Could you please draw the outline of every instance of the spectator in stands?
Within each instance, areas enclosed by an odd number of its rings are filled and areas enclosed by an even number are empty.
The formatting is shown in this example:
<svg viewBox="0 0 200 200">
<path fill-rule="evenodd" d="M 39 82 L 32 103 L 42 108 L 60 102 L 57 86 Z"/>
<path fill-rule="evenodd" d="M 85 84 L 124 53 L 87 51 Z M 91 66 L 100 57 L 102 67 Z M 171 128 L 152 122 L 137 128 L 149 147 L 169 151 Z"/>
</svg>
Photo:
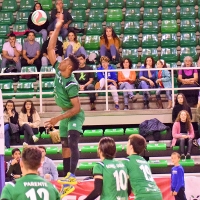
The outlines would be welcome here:
<svg viewBox="0 0 200 200">
<path fill-rule="evenodd" d="M 4 159 L 4 166 L 5 172 L 5 176 L 6 178 L 7 167 L 7 163 Z"/>
<path fill-rule="evenodd" d="M 12 151 L 12 159 L 8 162 L 6 176 L 7 181 L 12 181 L 12 180 L 20 178 L 22 175 L 22 173 L 20 165 L 21 152 L 20 149 L 16 148 L 15 147 Z"/>
<path fill-rule="evenodd" d="M 107 27 L 106 27 L 103 34 L 100 38 L 100 56 L 106 56 L 115 63 L 118 61 L 119 61 L 119 56 L 120 40 L 116 34 L 114 30 L 111 26 Z"/>
<path fill-rule="evenodd" d="M 178 86 L 181 87 L 198 87 L 198 73 L 197 69 L 183 69 L 178 71 Z M 198 99 L 199 91 L 197 90 L 193 90 L 190 88 L 187 90 L 179 91 L 181 92 L 185 95 L 185 99 L 186 98 L 189 105 L 192 106 L 196 105 L 198 103 Z M 184 59 L 184 63 L 183 67 L 193 67 L 193 61 L 192 57 L 188 56 L 187 55 Z"/>
<path fill-rule="evenodd" d="M 78 42 L 76 33 L 73 31 L 69 31 L 68 34 L 68 36 L 66 40 L 63 44 L 63 49 L 65 53 L 64 54 L 64 58 L 68 57 L 70 54 L 74 54 L 76 56 L 82 54 L 87 58 L 87 54 L 83 46 L 81 46 L 80 42 Z"/>
<path fill-rule="evenodd" d="M 178 117 L 177 117 L 172 129 L 172 134 L 173 138 L 171 146 L 179 145 L 180 149 L 181 157 L 181 159 L 185 159 L 185 145 L 187 145 L 187 150 L 186 159 L 190 159 L 191 157 L 190 153 L 191 153 L 193 143 L 194 133 L 193 124 L 192 126 L 191 119 L 189 113 L 185 110 L 183 110 L 179 112 Z"/>
<path fill-rule="evenodd" d="M 162 68 L 167 68 L 166 64 L 164 60 L 158 60 L 157 62 L 158 74 L 157 72 L 156 82 L 159 88 L 172 88 L 171 77 L 170 72 L 167 70 L 166 70 Z M 173 108 L 172 107 L 172 94 L 171 90 L 166 90 L 166 94 L 168 101 L 168 105 L 167 109 Z M 156 93 L 157 104 L 158 108 L 163 108 L 162 101 L 160 96 L 161 92 L 161 90 L 157 90 Z"/>
<path fill-rule="evenodd" d="M 77 57 L 79 61 L 79 68 L 78 70 L 82 72 L 80 73 L 75 73 L 75 77 L 79 84 L 80 91 L 91 90 L 95 90 L 94 83 L 93 85 L 94 79 L 94 72 L 88 73 L 83 72 L 86 70 L 92 70 L 92 68 L 86 65 L 86 59 L 84 54 L 81 54 L 77 56 Z M 95 93 L 88 93 L 88 94 L 90 98 L 90 104 L 91 110 L 96 110 L 95 105 L 96 96 Z"/>
<path fill-rule="evenodd" d="M 196 111 L 196 116 L 198 127 L 198 131 L 196 132 L 195 130 L 195 139 L 193 140 L 193 144 L 198 147 L 200 146 L 199 143 L 200 145 L 199 141 L 200 143 L 200 104 L 198 103 Z"/>
<path fill-rule="evenodd" d="M 53 31 L 50 31 L 49 34 L 49 38 L 43 43 L 41 51 L 42 58 L 41 61 L 42 62 L 42 66 L 48 66 L 49 62 L 50 64 L 49 59 L 47 53 L 47 49 L 51 35 L 52 35 Z M 56 58 L 58 62 L 61 62 L 62 60 L 63 50 L 62 45 L 63 47 L 63 43 L 61 41 L 57 40 L 56 46 L 55 48 Z"/>
<path fill-rule="evenodd" d="M 189 106 L 185 97 L 182 93 L 180 93 L 176 96 L 175 105 L 173 108 L 172 113 L 172 120 L 174 123 L 180 111 L 185 110 L 189 113 L 191 119 L 192 119 L 192 115 L 190 106 Z"/>
<path fill-rule="evenodd" d="M 121 68 L 125 70 L 121 71 L 119 71 L 118 74 L 118 81 L 119 89 L 123 90 L 127 90 L 134 89 L 134 83 L 136 79 L 136 75 L 135 71 L 128 70 L 132 68 L 132 61 L 128 58 L 126 58 L 122 60 L 120 64 Z M 124 100 L 124 110 L 129 110 L 128 103 L 129 99 L 131 99 L 133 103 L 134 102 L 138 101 L 136 100 L 138 99 L 134 96 L 133 91 L 125 91 L 123 92 Z"/>
<path fill-rule="evenodd" d="M 138 89 L 148 89 L 157 87 L 156 82 L 156 75 L 157 71 L 153 70 L 151 70 L 151 68 L 155 68 L 155 61 L 152 56 L 147 56 L 144 62 L 144 66 L 141 66 L 140 70 L 141 69 L 148 69 L 145 71 L 141 71 L 139 72 L 139 76 L 140 82 L 138 87 L 140 88 Z M 143 91 L 144 104 L 144 108 L 150 109 L 149 108 L 149 101 L 150 95 L 149 91 L 145 91 L 144 93 Z"/>
<path fill-rule="evenodd" d="M 31 31 L 35 33 L 39 33 L 42 34 L 43 42 L 46 41 L 47 37 L 47 31 L 46 29 L 48 28 L 49 22 L 47 18 L 46 22 L 42 25 L 40 25 L 40 26 L 33 23 L 31 17 L 32 19 L 32 15 L 34 11 L 39 10 L 43 10 L 42 5 L 40 3 L 36 3 L 34 6 L 32 13 L 30 14 L 28 20 L 27 25 L 30 30 Z"/>
<path fill-rule="evenodd" d="M 51 16 L 50 25 L 49 25 L 47 30 L 50 31 L 50 30 L 54 30 L 55 28 L 56 23 L 60 13 L 62 13 L 64 16 L 64 22 L 60 32 L 61 36 L 64 41 L 68 33 L 68 29 L 70 24 L 71 24 L 72 20 L 71 14 L 69 13 L 67 9 L 63 9 L 63 1 L 61 0 L 56 0 L 56 9 L 53 9 L 51 12 Z"/>
<path fill-rule="evenodd" d="M 110 65 L 109 64 L 109 58 L 105 56 L 102 56 L 100 60 L 101 64 L 101 66 L 97 69 L 100 70 L 114 70 L 107 73 L 107 83 L 108 89 L 113 90 L 117 90 L 117 74 L 114 68 Z M 100 90 L 106 87 L 105 72 L 97 72 L 97 77 L 99 81 L 99 88 Z M 113 100 L 115 104 L 115 109 L 118 110 L 119 110 L 119 103 L 118 105 L 119 100 L 117 91 L 113 91 L 111 92 L 113 99 Z"/>
<path fill-rule="evenodd" d="M 9 36 L 8 41 L 3 44 L 2 52 L 2 56 L 1 69 L 6 67 L 6 64 L 13 64 L 15 65 L 18 72 L 22 71 L 21 70 L 21 62 L 20 58 L 22 51 L 22 45 L 20 44 L 16 41 L 16 37 L 14 33 L 11 33 Z"/>
<path fill-rule="evenodd" d="M 5 105 L 4 110 L 4 128 L 5 140 L 5 144 L 6 148 L 10 148 L 10 135 L 12 134 L 16 134 L 16 142 L 20 143 L 18 142 L 20 141 L 19 136 L 19 131 L 18 118 L 18 114 L 15 109 L 15 105 L 13 101 L 12 100 L 8 100 Z M 12 129 L 11 127 L 12 125 Z M 15 128 L 15 132 L 14 130 Z"/>
<path fill-rule="evenodd" d="M 23 57 L 21 61 L 22 66 L 35 65 L 37 67 L 37 71 L 39 72 L 41 67 L 40 50 L 40 45 L 39 43 L 35 41 L 35 33 L 32 31 L 31 30 L 28 34 L 26 43 L 25 41 L 23 45 Z"/>
<path fill-rule="evenodd" d="M 23 146 L 26 146 L 32 142 L 32 139 L 35 143 L 36 142 L 40 139 L 34 135 L 38 133 L 39 127 L 41 120 L 39 115 L 34 106 L 33 102 L 30 100 L 26 100 L 23 105 L 23 106 L 19 115 L 19 124 L 24 134 L 24 141 Z"/>
<path fill-rule="evenodd" d="M 42 154 L 41 165 L 38 169 L 38 175 L 49 181 L 56 180 L 58 180 L 58 172 L 56 167 L 54 163 L 50 158 L 46 157 L 46 148 L 43 146 L 38 146 L 38 147 L 40 150 Z"/>
</svg>

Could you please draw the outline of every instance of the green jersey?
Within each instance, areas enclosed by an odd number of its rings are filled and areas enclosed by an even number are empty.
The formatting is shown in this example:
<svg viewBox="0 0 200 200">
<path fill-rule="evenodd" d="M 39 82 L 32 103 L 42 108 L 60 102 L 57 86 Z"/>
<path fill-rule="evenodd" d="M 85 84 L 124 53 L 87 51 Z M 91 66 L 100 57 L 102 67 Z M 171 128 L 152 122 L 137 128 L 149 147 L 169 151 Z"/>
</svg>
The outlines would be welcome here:
<svg viewBox="0 0 200 200">
<path fill-rule="evenodd" d="M 100 199 L 103 200 L 128 200 L 127 183 L 127 170 L 122 162 L 114 160 L 104 159 L 103 162 L 99 162 L 94 166 L 93 171 L 93 175 L 99 175 L 103 176 L 103 186 L 102 193 Z"/>
<path fill-rule="evenodd" d="M 150 168 L 148 162 L 142 157 L 138 155 L 132 155 L 123 161 L 128 171 L 129 178 L 132 190 L 135 196 L 135 199 L 151 199 L 151 198 L 152 197 L 157 197 L 152 199 L 157 199 L 163 200 L 162 199 L 161 193 L 154 180 L 152 176 Z"/>
<path fill-rule="evenodd" d="M 59 193 L 55 187 L 50 183 L 46 181 L 42 178 L 39 176 L 35 174 L 28 174 L 23 177 L 18 179 L 17 178 L 15 182 L 11 182 L 6 185 L 3 189 L 0 200 L 60 200 L 60 196 Z"/>
</svg>

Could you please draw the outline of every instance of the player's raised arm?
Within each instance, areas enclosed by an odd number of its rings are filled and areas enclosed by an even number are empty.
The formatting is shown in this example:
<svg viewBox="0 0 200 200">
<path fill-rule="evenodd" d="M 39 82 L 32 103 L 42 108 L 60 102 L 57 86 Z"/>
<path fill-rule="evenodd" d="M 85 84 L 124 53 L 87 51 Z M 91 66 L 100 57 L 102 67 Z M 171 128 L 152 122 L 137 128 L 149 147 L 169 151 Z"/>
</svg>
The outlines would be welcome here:
<svg viewBox="0 0 200 200">
<path fill-rule="evenodd" d="M 56 56 L 55 49 L 57 41 L 58 36 L 60 31 L 63 24 L 63 13 L 62 15 L 61 13 L 59 18 L 57 18 L 57 22 L 53 33 L 51 37 L 50 38 L 50 39 L 47 50 L 48 56 L 51 64 L 53 67 L 56 61 Z"/>
</svg>

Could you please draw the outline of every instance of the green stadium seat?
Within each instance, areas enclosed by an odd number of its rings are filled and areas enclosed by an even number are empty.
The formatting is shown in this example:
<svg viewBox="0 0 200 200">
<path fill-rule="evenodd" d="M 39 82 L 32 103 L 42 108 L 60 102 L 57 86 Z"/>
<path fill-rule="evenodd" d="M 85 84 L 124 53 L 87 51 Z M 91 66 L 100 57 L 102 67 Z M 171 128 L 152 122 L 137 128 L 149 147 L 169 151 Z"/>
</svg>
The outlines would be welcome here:
<svg viewBox="0 0 200 200">
<path fill-rule="evenodd" d="M 180 165 L 182 165 L 184 167 L 191 167 L 195 166 L 194 160 L 192 159 L 183 159 L 185 160 L 180 160 Z"/>
<path fill-rule="evenodd" d="M 182 62 L 183 61 L 185 56 L 191 56 L 192 57 L 194 62 L 196 62 L 198 58 L 198 53 L 197 55 L 196 47 L 183 47 L 181 48 L 180 57 L 180 61 Z"/>
<path fill-rule="evenodd" d="M 124 6 L 124 1 L 120 0 L 111 0 L 113 1 L 108 1 L 108 6 L 109 10 L 111 8 L 121 8 L 121 10 Z"/>
<path fill-rule="evenodd" d="M 89 35 L 98 35 L 96 34 L 102 35 L 103 31 L 103 27 L 101 22 L 88 22 L 88 25 L 86 31 L 87 29 L 86 34 Z"/>
<path fill-rule="evenodd" d="M 1 36 L 0 41 L 0 52 L 2 52 L 3 45 L 5 42 L 5 38 L 4 37 L 2 38 Z"/>
<path fill-rule="evenodd" d="M 138 48 L 140 44 L 138 37 L 138 35 L 134 35 L 130 34 L 132 35 L 124 35 L 122 45 L 123 48 Z"/>
<path fill-rule="evenodd" d="M 143 34 L 142 43 L 142 47 L 146 48 L 150 47 L 150 48 L 154 47 L 158 47 L 158 38 L 157 34 Z"/>
<path fill-rule="evenodd" d="M 0 89 L 2 90 L 2 94 L 14 93 L 13 82 L 9 81 L 9 80 L 8 78 L 7 82 L 0 82 Z M 11 99 L 15 96 L 13 95 L 6 95 L 4 96 L 3 94 L 3 99 Z"/>
<path fill-rule="evenodd" d="M 125 21 L 124 28 L 124 34 L 139 34 L 141 31 L 139 21 Z"/>
<path fill-rule="evenodd" d="M 42 66 L 40 72 L 54 72 L 54 68 L 51 66 Z M 54 80 L 54 77 L 51 78 L 47 77 L 49 78 L 45 78 L 45 75 L 42 75 L 42 79 L 45 80 Z M 52 75 L 53 75 L 53 74 L 52 73 Z"/>
<path fill-rule="evenodd" d="M 122 52 L 122 56 L 123 58 L 127 58 L 132 59 L 130 60 L 134 63 L 138 63 L 139 59 L 138 54 L 138 49 L 123 49 Z"/>
<path fill-rule="evenodd" d="M 114 129 L 105 129 L 104 134 L 104 136 L 117 136 L 125 134 L 124 133 L 124 129 L 122 128 L 116 128 Z"/>
<path fill-rule="evenodd" d="M 161 1 L 162 7 L 176 7 L 178 4 L 178 0 L 163 0 Z"/>
<path fill-rule="evenodd" d="M 164 33 L 163 35 L 162 33 L 161 43 L 161 47 L 176 47 L 178 46 L 178 42 L 177 35 L 174 33 Z"/>
<path fill-rule="evenodd" d="M 168 61 L 167 66 L 168 64 L 170 68 L 177 68 L 177 63 L 175 62 L 176 63 L 172 62 L 169 63 Z"/>
<path fill-rule="evenodd" d="M 44 131 L 41 135 L 41 138 L 44 139 L 50 139 L 50 137 L 51 139 L 50 134 L 46 134 Z"/>
<path fill-rule="evenodd" d="M 7 35 L 10 31 L 9 25 L 0 25 L 0 31 L 1 29 L 0 34 L 1 39 L 2 37 L 6 37 L 7 39 Z"/>
<path fill-rule="evenodd" d="M 141 16 L 142 17 L 139 9 L 137 8 L 127 8 L 125 12 L 125 21 L 136 21 L 139 20 L 137 21 L 141 20 Z"/>
<path fill-rule="evenodd" d="M 71 13 L 71 17 L 72 15 L 73 22 L 85 22 L 86 20 L 86 15 L 85 10 L 72 10 Z"/>
<path fill-rule="evenodd" d="M 88 146 L 83 146 L 81 149 L 81 153 L 96 153 L 98 148 L 98 145 L 89 145 L 91 146 L 86 145 Z"/>
<path fill-rule="evenodd" d="M 114 30 L 117 35 L 120 35 L 122 33 L 122 29 L 121 22 L 106 22 L 106 26 L 111 26 Z"/>
<path fill-rule="evenodd" d="M 178 18 L 178 16 L 177 12 L 176 7 L 164 7 L 162 8 L 162 12 L 161 16 L 162 20 L 168 20 L 173 19 L 171 20 L 176 19 Z"/>
<path fill-rule="evenodd" d="M 139 134 L 139 128 L 126 128 L 125 132 L 125 136 L 126 135 Z"/>
<path fill-rule="evenodd" d="M 164 130 L 159 133 L 163 134 L 167 134 L 167 130 Z"/>
<path fill-rule="evenodd" d="M 154 8 L 150 7 L 151 8 L 144 8 L 143 19 L 146 20 L 158 20 L 159 19 L 159 15 L 158 8 Z"/>
<path fill-rule="evenodd" d="M 43 10 L 47 11 L 51 11 L 53 9 L 53 5 L 52 0 L 38 0 L 39 3 L 41 3 Z"/>
<path fill-rule="evenodd" d="M 156 0 L 145 0 L 144 3 L 144 7 L 159 7 L 160 5 L 160 1 Z"/>
<path fill-rule="evenodd" d="M 101 129 L 95 129 L 91 130 L 85 130 L 83 134 L 84 138 L 85 137 L 95 136 L 93 137 L 97 136 L 102 136 L 103 134 L 103 130 Z"/>
<path fill-rule="evenodd" d="M 180 17 L 181 21 L 183 19 L 195 19 L 197 16 L 197 12 L 196 14 L 195 7 L 193 6 L 184 6 L 180 8 Z"/>
<path fill-rule="evenodd" d="M 126 8 L 141 8 L 143 5 L 143 1 L 139 0 L 126 0 Z"/>
<path fill-rule="evenodd" d="M 28 30 L 27 24 L 13 24 L 13 31 L 16 32 L 24 32 L 24 34 L 26 30 Z"/>
<path fill-rule="evenodd" d="M 102 9 L 90 9 L 89 16 L 89 17 L 88 21 L 91 22 L 103 22 L 105 19 L 104 10 Z"/>
<path fill-rule="evenodd" d="M 177 33 L 178 31 L 178 26 L 176 20 L 162 20 L 161 31 L 161 33 Z"/>
<path fill-rule="evenodd" d="M 95 166 L 96 162 L 84 162 L 80 163 L 80 164 L 78 168 L 80 169 L 78 170 L 93 170 L 91 169 Z"/>
<path fill-rule="evenodd" d="M 24 139 L 24 135 L 20 135 L 20 139 L 24 140 L 22 139 Z"/>
<path fill-rule="evenodd" d="M 197 46 L 197 42 L 196 35 L 195 33 L 181 33 L 180 44 L 181 47 L 193 46 Z"/>
<path fill-rule="evenodd" d="M 14 16 L 13 18 L 13 13 L 11 12 L 0 12 L 0 25 L 12 25 L 15 21 Z"/>
<path fill-rule="evenodd" d="M 80 29 L 84 29 L 84 23 L 82 22 L 74 22 L 70 24 L 70 27 L 72 27 Z"/>
<path fill-rule="evenodd" d="M 58 172 L 59 171 L 63 171 L 64 167 L 63 168 L 63 164 L 58 164 L 57 167 Z"/>
<path fill-rule="evenodd" d="M 47 80 L 43 79 L 42 82 L 42 92 L 52 92 L 52 94 L 42 94 L 42 98 L 50 98 L 54 97 L 54 93 L 53 95 L 54 89 L 54 80 Z M 36 98 L 40 98 L 40 95 L 38 94 L 36 94 Z M 39 88 L 39 83 L 38 86 L 38 91 L 37 89 L 38 93 L 40 91 Z"/>
<path fill-rule="evenodd" d="M 106 19 L 107 22 L 114 22 L 119 21 L 120 23 L 123 19 L 123 17 L 122 10 L 120 9 L 108 9 Z"/>
<path fill-rule="evenodd" d="M 32 11 L 34 6 L 34 1 L 32 0 L 20 0 L 20 10 L 28 11 Z"/>
<path fill-rule="evenodd" d="M 12 152 L 13 148 L 8 148 L 10 149 L 5 149 L 5 150 L 4 152 L 5 156 L 11 156 L 12 154 Z"/>
<path fill-rule="evenodd" d="M 88 4 L 88 0 L 73 0 L 72 10 L 73 9 L 82 9 L 87 10 L 89 5 Z"/>
<path fill-rule="evenodd" d="M 179 0 L 180 7 L 181 6 L 195 6 L 196 4 L 196 0 Z"/>
<path fill-rule="evenodd" d="M 180 25 L 180 32 L 196 32 L 197 30 L 197 28 L 195 20 L 191 19 L 184 19 L 186 20 L 181 20 Z"/>
<path fill-rule="evenodd" d="M 152 20 L 150 21 L 143 21 L 143 26 L 142 33 L 149 33 L 147 34 L 152 33 L 158 33 L 159 31 L 158 21 L 156 20 Z"/>
<path fill-rule="evenodd" d="M 18 11 L 17 14 L 16 19 L 16 23 L 19 24 L 27 24 L 28 18 L 30 14 L 30 12 L 28 11 Z"/>
<path fill-rule="evenodd" d="M 105 9 L 106 7 L 106 0 L 91 0 L 90 4 L 90 8 L 93 9 Z"/>
<path fill-rule="evenodd" d="M 36 66 L 24 66 L 21 68 L 21 72 L 24 73 L 32 73 L 37 72 L 37 70 Z"/>
<path fill-rule="evenodd" d="M 148 146 L 146 147 L 148 151 L 162 151 L 167 149 L 165 148 L 167 148 L 165 143 L 160 143 L 152 144 L 154 143 L 150 143 L 146 145 Z"/>
<path fill-rule="evenodd" d="M 156 48 L 144 48 L 142 49 L 141 60 L 142 64 L 143 63 L 147 56 L 151 56 L 156 60 L 158 60 L 158 53 Z"/>
<path fill-rule="evenodd" d="M 42 47 L 43 41 L 43 39 L 41 35 L 37 35 L 36 33 L 35 41 L 37 41 L 40 45 L 40 47 Z"/>
<path fill-rule="evenodd" d="M 72 7 L 72 3 L 71 5 L 70 0 L 63 0 L 63 5 L 64 9 L 70 9 Z"/>
<path fill-rule="evenodd" d="M 15 12 L 18 8 L 16 0 L 3 0 L 2 7 L 2 11 Z"/>
<path fill-rule="evenodd" d="M 29 92 L 33 92 L 32 93 L 34 92 L 34 87 L 33 82 L 29 82 L 28 80 L 23 82 L 20 81 L 17 86 L 17 91 L 16 95 L 15 96 L 16 99 L 20 99 L 33 98 L 34 94 L 29 94 Z M 24 93 L 25 94 L 18 95 L 17 93 Z"/>
<path fill-rule="evenodd" d="M 47 147 L 46 150 L 46 154 L 49 155 L 53 155 L 58 153 L 58 147 Z"/>
<path fill-rule="evenodd" d="M 168 165 L 167 160 L 149 160 L 148 162 L 151 168 L 166 168 Z"/>
<path fill-rule="evenodd" d="M 161 55 L 161 59 L 163 59 L 167 62 L 177 62 L 178 60 L 178 56 L 176 48 L 162 48 Z"/>
<path fill-rule="evenodd" d="M 100 39 L 99 35 L 86 35 L 85 39 L 85 43 L 84 46 L 86 50 L 99 50 L 100 48 Z"/>
<path fill-rule="evenodd" d="M 16 39 L 16 41 L 22 45 L 23 45 L 25 37 L 23 36 L 17 36 Z"/>
</svg>

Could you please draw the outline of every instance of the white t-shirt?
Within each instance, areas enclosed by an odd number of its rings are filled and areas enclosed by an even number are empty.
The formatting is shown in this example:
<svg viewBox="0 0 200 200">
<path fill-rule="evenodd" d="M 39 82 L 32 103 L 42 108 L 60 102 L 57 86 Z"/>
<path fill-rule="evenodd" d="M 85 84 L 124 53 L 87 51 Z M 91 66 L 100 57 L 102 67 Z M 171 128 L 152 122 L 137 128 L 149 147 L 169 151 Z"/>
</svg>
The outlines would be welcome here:
<svg viewBox="0 0 200 200">
<path fill-rule="evenodd" d="M 41 162 L 41 166 L 38 168 L 39 176 L 43 177 L 44 176 L 43 171 L 43 166 L 44 162 L 45 161 Z"/>
<path fill-rule="evenodd" d="M 6 51 L 7 51 L 9 56 L 14 56 L 14 50 L 12 46 L 11 48 L 10 42 L 7 42 L 3 44 L 3 49 L 1 50 Z M 22 51 L 22 45 L 17 42 L 15 42 L 15 46 L 18 51 Z"/>
<path fill-rule="evenodd" d="M 130 72 L 129 70 L 124 69 L 122 72 L 125 78 L 129 78 Z"/>
</svg>

